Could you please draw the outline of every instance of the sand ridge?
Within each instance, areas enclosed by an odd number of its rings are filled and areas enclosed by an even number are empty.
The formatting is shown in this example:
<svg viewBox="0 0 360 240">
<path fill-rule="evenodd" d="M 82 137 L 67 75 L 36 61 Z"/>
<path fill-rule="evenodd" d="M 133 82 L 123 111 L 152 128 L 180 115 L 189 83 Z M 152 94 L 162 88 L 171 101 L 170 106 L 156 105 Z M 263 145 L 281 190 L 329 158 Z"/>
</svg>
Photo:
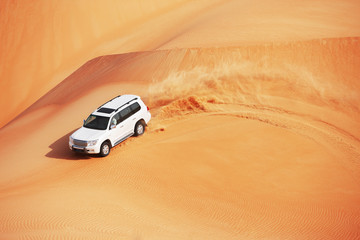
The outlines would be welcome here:
<svg viewBox="0 0 360 240">
<path fill-rule="evenodd" d="M 1 36 L 0 41 L 2 48 L 0 56 L 0 75 L 2 87 L 7 86 L 9 94 L 1 94 L 0 109 L 6 109 L 7 114 L 2 114 L 0 120 L 1 127 L 11 120 L 87 61 L 98 56 L 113 54 L 163 49 L 207 47 L 206 48 L 236 46 L 246 44 L 271 43 L 314 39 L 360 36 L 359 6 L 356 1 L 350 0 L 343 1 L 335 0 L 324 3 L 320 1 L 304 1 L 289 4 L 288 0 L 282 0 L 275 3 L 267 1 L 231 1 L 209 0 L 187 1 L 180 0 L 168 2 L 159 0 L 145 1 L 134 1 L 126 0 L 120 1 L 109 0 L 105 1 L 95 1 L 90 4 L 59 2 L 55 3 L 44 1 L 28 6 L 19 1 L 1 2 L 0 12 Z"/>
</svg>

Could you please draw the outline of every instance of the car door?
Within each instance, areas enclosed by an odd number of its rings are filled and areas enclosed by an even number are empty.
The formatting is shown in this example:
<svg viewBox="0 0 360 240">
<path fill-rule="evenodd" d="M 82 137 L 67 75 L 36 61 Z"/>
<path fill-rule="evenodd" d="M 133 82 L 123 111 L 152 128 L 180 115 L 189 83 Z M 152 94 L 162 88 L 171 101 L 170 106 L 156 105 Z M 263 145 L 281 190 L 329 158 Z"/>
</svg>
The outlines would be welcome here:
<svg viewBox="0 0 360 240">
<path fill-rule="evenodd" d="M 131 118 L 132 113 L 130 107 L 127 107 L 125 108 L 119 112 L 120 116 L 120 123 L 118 124 L 118 128 L 121 129 L 121 135 L 120 140 L 123 140 L 133 133 L 133 127 L 131 123 L 132 122 L 130 116 Z"/>
<path fill-rule="evenodd" d="M 141 108 L 138 102 L 133 103 L 130 107 L 131 111 L 131 117 L 133 124 L 132 122 L 133 126 L 133 130 L 134 130 L 136 122 L 139 120 L 140 120 L 140 110 Z"/>
<path fill-rule="evenodd" d="M 116 114 L 112 117 L 110 124 L 110 139 L 113 145 L 115 145 L 121 140 L 122 134 L 123 128 L 122 130 L 119 126 L 120 122 L 120 112 Z M 111 128 L 112 124 L 113 126 L 115 123 L 116 127 L 115 128 Z"/>
</svg>

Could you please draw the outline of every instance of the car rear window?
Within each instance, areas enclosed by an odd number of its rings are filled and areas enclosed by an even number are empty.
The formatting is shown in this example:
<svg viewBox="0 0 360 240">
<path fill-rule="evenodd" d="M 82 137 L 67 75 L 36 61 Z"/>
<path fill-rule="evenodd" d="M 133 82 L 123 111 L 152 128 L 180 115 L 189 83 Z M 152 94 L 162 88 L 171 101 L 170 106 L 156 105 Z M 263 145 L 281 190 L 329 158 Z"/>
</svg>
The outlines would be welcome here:
<svg viewBox="0 0 360 240">
<path fill-rule="evenodd" d="M 139 103 L 136 102 L 134 103 L 130 106 L 132 113 L 133 114 L 139 111 L 141 107 L 140 107 Z"/>
</svg>

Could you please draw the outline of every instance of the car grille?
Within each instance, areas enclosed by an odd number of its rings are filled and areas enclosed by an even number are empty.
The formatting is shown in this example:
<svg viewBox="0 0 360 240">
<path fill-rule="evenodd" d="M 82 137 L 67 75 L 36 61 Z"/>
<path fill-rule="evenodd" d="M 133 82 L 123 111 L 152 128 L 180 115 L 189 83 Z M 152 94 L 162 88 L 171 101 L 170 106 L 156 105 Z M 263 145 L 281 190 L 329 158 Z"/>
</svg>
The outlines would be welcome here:
<svg viewBox="0 0 360 240">
<path fill-rule="evenodd" d="M 73 140 L 74 144 L 74 145 L 81 146 L 82 146 L 86 147 L 87 145 L 87 141 L 84 141 L 75 139 Z"/>
</svg>

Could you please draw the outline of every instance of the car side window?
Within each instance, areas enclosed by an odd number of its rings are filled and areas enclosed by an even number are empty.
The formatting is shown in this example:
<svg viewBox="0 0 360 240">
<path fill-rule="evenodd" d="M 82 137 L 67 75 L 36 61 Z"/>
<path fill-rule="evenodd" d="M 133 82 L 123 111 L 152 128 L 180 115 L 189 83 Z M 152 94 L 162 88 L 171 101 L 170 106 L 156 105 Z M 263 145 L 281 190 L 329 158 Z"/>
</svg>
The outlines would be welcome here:
<svg viewBox="0 0 360 240">
<path fill-rule="evenodd" d="M 120 114 L 118 113 L 114 115 L 111 120 L 109 128 L 110 130 L 112 124 L 113 126 L 114 124 L 117 125 L 121 122 L 120 119 Z"/>
<path fill-rule="evenodd" d="M 115 125 L 117 125 L 117 121 L 115 117 L 113 117 L 111 121 L 111 122 L 110 126 Z"/>
<path fill-rule="evenodd" d="M 125 108 L 118 113 L 114 115 L 113 119 L 116 120 L 116 124 L 118 124 L 123 121 L 130 117 L 132 115 L 139 111 L 141 108 L 139 104 L 139 103 L 136 102 L 134 103 L 128 107 Z"/>
<path fill-rule="evenodd" d="M 118 113 L 114 115 L 112 119 L 111 124 L 116 124 L 117 126 L 120 122 L 120 113 Z"/>
<path fill-rule="evenodd" d="M 139 111 L 141 107 L 140 107 L 139 103 L 136 102 L 134 103 L 131 105 L 130 104 L 131 114 L 134 114 Z"/>
<path fill-rule="evenodd" d="M 130 107 L 127 107 L 125 108 L 118 113 L 120 113 L 120 117 L 121 121 L 123 121 L 129 117 L 131 116 L 131 111 Z"/>
</svg>

